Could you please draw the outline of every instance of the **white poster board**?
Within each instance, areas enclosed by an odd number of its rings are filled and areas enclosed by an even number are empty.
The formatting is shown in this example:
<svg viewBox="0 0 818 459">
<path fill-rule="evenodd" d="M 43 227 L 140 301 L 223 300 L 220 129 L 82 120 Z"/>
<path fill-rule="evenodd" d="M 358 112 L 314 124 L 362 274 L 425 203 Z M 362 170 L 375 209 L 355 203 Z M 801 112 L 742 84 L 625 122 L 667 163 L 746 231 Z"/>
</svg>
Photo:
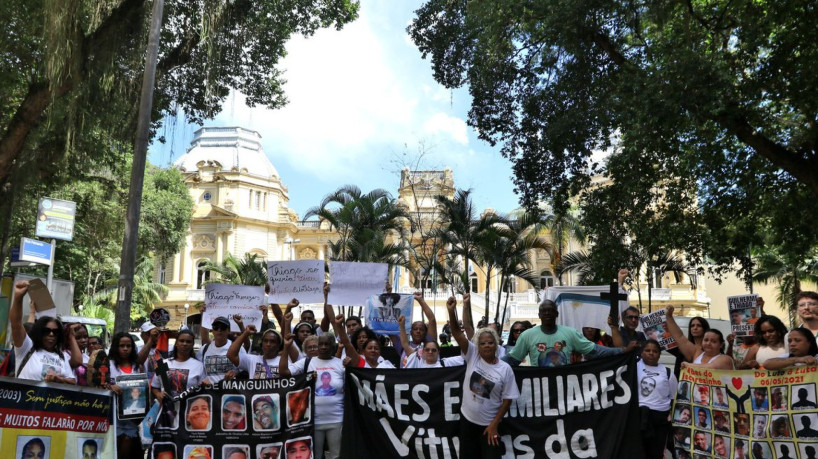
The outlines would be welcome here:
<svg viewBox="0 0 818 459">
<path fill-rule="evenodd" d="M 295 261 L 270 261 L 267 268 L 268 282 L 270 289 L 268 296 L 268 303 L 286 304 L 295 297 L 301 303 L 323 303 L 324 264 L 324 260 L 299 260 Z"/>
<path fill-rule="evenodd" d="M 331 289 L 328 299 L 330 304 L 336 305 L 363 306 L 371 295 L 383 292 L 388 273 L 388 265 L 384 263 L 340 262 L 335 261 L 330 264 Z"/>
<path fill-rule="evenodd" d="M 265 305 L 264 298 L 264 286 L 250 286 L 212 283 L 205 286 L 205 311 L 202 315 L 202 327 L 211 329 L 213 320 L 220 316 L 227 317 L 230 321 L 231 331 L 238 332 L 238 327 L 231 317 L 236 314 L 241 315 L 245 327 L 252 324 L 259 330 L 261 326 L 262 313 L 259 307 Z"/>
</svg>

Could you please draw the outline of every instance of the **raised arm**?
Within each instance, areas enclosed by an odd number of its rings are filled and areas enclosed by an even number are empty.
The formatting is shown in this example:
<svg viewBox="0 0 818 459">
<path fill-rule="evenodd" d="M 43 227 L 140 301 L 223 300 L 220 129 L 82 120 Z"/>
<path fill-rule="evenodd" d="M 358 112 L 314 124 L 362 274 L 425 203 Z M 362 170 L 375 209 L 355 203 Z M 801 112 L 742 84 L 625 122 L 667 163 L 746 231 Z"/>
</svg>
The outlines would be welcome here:
<svg viewBox="0 0 818 459">
<path fill-rule="evenodd" d="M 412 347 L 411 346 L 405 328 L 406 319 L 404 315 L 401 315 L 398 319 L 400 338 L 400 342 L 404 351 L 407 355 L 407 356 L 411 354 Z"/>
<path fill-rule="evenodd" d="M 328 332 L 331 325 L 331 316 L 327 316 L 326 311 L 322 319 L 320 324 L 320 328 L 324 333 Z M 323 288 L 324 297 L 325 301 L 325 305 L 327 304 L 328 296 L 330 289 L 329 283 L 325 282 Z"/>
<path fill-rule="evenodd" d="M 340 337 L 341 344 L 345 347 L 347 357 L 351 358 L 356 364 L 361 360 L 361 356 L 357 351 L 349 339 L 348 335 L 343 331 L 344 315 L 340 314 L 332 319 L 332 325 L 336 335 L 336 336 Z M 327 307 L 331 307 L 328 304 Z"/>
<path fill-rule="evenodd" d="M 227 351 L 226 358 L 235 366 L 239 366 L 241 349 L 245 340 L 249 339 L 249 336 L 256 332 L 255 326 L 251 324 L 244 328 L 240 318 L 236 321 L 242 331 L 235 341 L 233 341 Z"/>
<path fill-rule="evenodd" d="M 9 320 L 11 327 L 13 344 L 16 348 L 22 346 L 26 336 L 26 332 L 24 327 L 22 318 L 23 314 L 22 309 L 23 298 L 27 293 L 29 286 L 29 281 L 18 281 L 14 287 L 14 298 L 9 313 Z"/>
<path fill-rule="evenodd" d="M 81 326 L 78 324 L 71 324 L 68 335 L 67 349 L 70 354 L 69 364 L 73 370 L 83 364 L 82 352 L 80 349 L 75 337 L 76 330 Z"/>
<path fill-rule="evenodd" d="M 670 334 L 678 344 L 679 349 L 688 361 L 692 361 L 695 356 L 696 348 L 695 344 L 691 343 L 683 333 L 673 317 L 674 307 L 669 305 L 666 309 L 666 323 Z"/>
<path fill-rule="evenodd" d="M 468 350 L 468 339 L 461 328 L 458 322 L 456 308 L 456 300 L 454 297 L 450 297 L 446 303 L 448 314 L 450 330 L 455 341 L 457 342 L 461 349 L 461 352 L 464 356 Z"/>
<path fill-rule="evenodd" d="M 279 360 L 279 375 L 283 377 L 291 376 L 291 372 L 289 369 L 289 360 L 288 356 L 294 348 L 293 344 L 294 340 L 294 335 L 287 330 L 286 334 L 282 335 L 284 340 L 283 347 L 283 354 Z M 307 370 L 305 367 L 305 371 Z"/>
<path fill-rule="evenodd" d="M 613 346 L 621 348 L 626 346 L 619 330 L 618 325 L 615 319 L 609 315 L 608 318 L 608 324 L 611 329 L 611 338 L 613 342 Z"/>
<path fill-rule="evenodd" d="M 471 339 L 473 336 L 475 331 L 471 308 L 470 297 L 470 293 L 463 294 L 463 325 L 467 339 Z"/>
<path fill-rule="evenodd" d="M 423 315 L 425 315 L 427 322 L 427 332 L 432 338 L 432 340 L 437 341 L 437 326 L 436 317 L 432 308 L 428 304 L 423 297 L 422 292 L 415 292 L 413 296 L 416 301 L 418 302 L 421 307 Z"/>
<path fill-rule="evenodd" d="M 150 355 L 150 352 L 156 341 L 160 332 L 159 328 L 157 327 L 150 330 L 148 340 L 144 343 L 137 356 L 137 361 L 139 365 L 143 365 Z"/>
<path fill-rule="evenodd" d="M 283 317 L 282 328 L 282 337 L 286 334 L 291 334 L 291 323 L 293 319 L 293 313 L 288 311 Z M 299 351 L 296 346 L 290 346 L 286 353 L 281 358 L 288 358 L 294 362 L 298 360 L 300 356 Z"/>
</svg>

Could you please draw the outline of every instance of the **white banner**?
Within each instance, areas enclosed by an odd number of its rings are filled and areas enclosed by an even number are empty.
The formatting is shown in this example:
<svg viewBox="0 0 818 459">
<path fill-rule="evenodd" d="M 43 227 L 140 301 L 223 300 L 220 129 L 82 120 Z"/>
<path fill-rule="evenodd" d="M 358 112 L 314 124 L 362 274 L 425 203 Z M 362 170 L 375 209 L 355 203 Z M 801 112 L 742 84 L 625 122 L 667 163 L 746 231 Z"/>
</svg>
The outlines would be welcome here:
<svg viewBox="0 0 818 459">
<path fill-rule="evenodd" d="M 269 261 L 267 269 L 268 281 L 270 288 L 268 299 L 269 303 L 285 304 L 294 298 L 298 299 L 300 303 L 323 303 L 324 260 L 298 260 L 296 261 Z"/>
<path fill-rule="evenodd" d="M 610 300 L 601 298 L 600 294 L 609 292 L 610 286 L 604 285 L 602 286 L 560 286 L 548 288 L 545 292 L 545 298 L 552 300 L 557 304 L 559 313 L 557 324 L 570 326 L 579 329 L 583 327 L 592 327 L 609 332 L 610 328 L 607 324 L 607 320 L 610 310 Z M 620 299 L 619 304 L 620 313 L 628 307 L 628 301 Z"/>
<path fill-rule="evenodd" d="M 329 297 L 329 302 L 334 305 L 364 306 L 370 295 L 382 293 L 387 279 L 388 265 L 384 263 L 335 262 L 330 263 L 330 276 L 332 285 Z"/>
<path fill-rule="evenodd" d="M 231 331 L 238 331 L 238 327 L 232 319 L 233 315 L 238 314 L 242 316 L 245 327 L 252 324 L 259 330 L 261 326 L 262 313 L 259 307 L 265 305 L 264 298 L 264 287 L 213 283 L 205 286 L 205 302 L 206 310 L 202 315 L 202 327 L 210 329 L 214 319 L 220 316 L 227 317 L 230 321 Z"/>
</svg>

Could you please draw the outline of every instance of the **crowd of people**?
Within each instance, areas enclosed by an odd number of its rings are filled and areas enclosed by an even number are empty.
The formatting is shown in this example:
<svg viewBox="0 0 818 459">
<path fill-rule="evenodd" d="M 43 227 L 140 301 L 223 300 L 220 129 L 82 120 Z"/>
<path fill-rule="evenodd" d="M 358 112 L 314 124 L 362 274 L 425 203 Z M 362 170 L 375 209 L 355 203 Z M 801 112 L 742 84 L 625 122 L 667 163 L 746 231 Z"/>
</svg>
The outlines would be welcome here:
<svg viewBox="0 0 818 459">
<path fill-rule="evenodd" d="M 555 367 L 636 350 L 640 356 L 637 369 L 645 455 L 652 459 L 662 457 L 666 448 L 680 457 L 684 455 L 672 427 L 671 404 L 678 393 L 689 393 L 687 382 L 678 383 L 679 370 L 684 367 L 719 369 L 750 368 L 780 369 L 796 365 L 815 365 L 818 352 L 815 336 L 818 331 L 818 293 L 805 291 L 798 295 L 797 310 L 802 326 L 789 331 L 777 317 L 762 314 L 754 321 L 754 340 L 737 359 L 725 345 L 740 347 L 732 336 L 725 337 L 702 317 L 691 318 L 686 336 L 675 321 L 673 306 L 666 309 L 667 330 L 677 343 L 675 368 L 671 370 L 658 363 L 662 349 L 657 340 L 637 330 L 641 311 L 629 306 L 618 319 L 609 318 L 610 334 L 594 328 L 577 329 L 558 324 L 559 308 L 550 300 L 542 300 L 538 309 L 540 324 L 512 322 L 507 342 L 501 342 L 499 324 L 479 323 L 476 330 L 470 318 L 470 295 L 462 297 L 463 320 L 458 319 L 458 301 L 452 297 L 446 302 L 448 321 L 439 344 L 435 314 L 419 294 L 415 294 L 425 319 L 414 322 L 406 333 L 406 317 L 398 316 L 400 335 L 385 339 L 364 325 L 359 317 L 339 315 L 325 299 L 323 321 L 317 325 L 313 311 L 303 310 L 299 322 L 293 326 L 293 311 L 299 304 L 295 298 L 282 310 L 278 305 L 270 305 L 279 328 L 264 313 L 261 329 L 243 323 L 240 316 L 214 318 L 210 329 L 201 328 L 202 348 L 194 352 L 195 334 L 185 327 L 174 334 L 175 344 L 167 356 L 168 388 L 162 378 L 152 377 L 150 385 L 157 400 L 169 399 L 192 387 L 234 378 L 262 379 L 316 372 L 313 444 L 308 445 L 317 459 L 339 457 L 342 431 L 345 370 L 349 367 L 380 368 L 428 368 L 465 365 L 464 394 L 461 407 L 460 457 L 500 458 L 503 452 L 499 437 L 503 416 L 519 393 L 511 367 L 519 365 Z M 69 384 L 83 384 L 90 353 L 103 346 L 99 337 L 91 337 L 79 323 L 66 326 L 54 318 L 44 317 L 33 322 L 28 331 L 23 323 L 22 302 L 29 283 L 18 281 L 9 317 L 16 365 L 13 374 L 19 378 Z M 161 331 L 149 323 L 141 328 L 144 345 L 140 350 L 129 333 L 114 334 L 110 348 L 110 379 L 103 387 L 123 395 L 118 376 L 156 371 L 152 364 Z M 120 457 L 142 457 L 136 423 L 122 420 L 117 425 L 117 447 Z M 252 423 L 257 429 L 277 428 L 279 414 L 271 402 L 263 397 L 252 400 Z M 201 406 L 184 417 L 188 429 L 208 429 L 212 410 L 208 395 L 194 401 Z M 704 429 L 717 430 L 725 425 L 725 417 L 689 409 L 676 414 Z M 222 429 L 244 428 L 244 403 L 223 404 Z M 722 437 L 693 436 L 693 442 L 719 455 L 726 448 Z M 460 349 L 460 355 L 441 358 L 441 346 L 447 345 L 450 337 Z M 384 346 L 394 348 L 396 360 L 383 357 Z M 725 394 L 715 391 L 713 403 L 725 403 Z M 288 459 L 300 457 L 297 449 L 283 451 Z M 139 407 L 139 394 L 133 394 L 130 407 Z M 240 332 L 230 335 L 231 320 Z"/>
</svg>

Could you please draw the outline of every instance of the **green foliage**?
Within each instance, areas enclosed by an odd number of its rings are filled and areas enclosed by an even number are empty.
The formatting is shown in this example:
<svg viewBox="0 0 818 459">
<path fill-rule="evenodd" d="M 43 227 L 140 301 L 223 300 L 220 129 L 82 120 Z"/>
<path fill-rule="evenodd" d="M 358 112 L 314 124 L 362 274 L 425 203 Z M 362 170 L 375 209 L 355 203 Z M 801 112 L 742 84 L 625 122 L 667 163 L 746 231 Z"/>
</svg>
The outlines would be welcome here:
<svg viewBox="0 0 818 459">
<path fill-rule="evenodd" d="M 134 282 L 132 294 L 130 317 L 132 322 L 146 318 L 156 305 L 160 303 L 170 290 L 164 285 L 154 281 L 154 259 L 149 256 L 143 256 L 136 265 L 134 272 Z M 92 303 L 101 303 L 107 307 L 114 308 L 117 302 L 118 282 L 118 277 L 112 275 L 106 283 L 107 288 L 91 297 Z M 120 273 L 118 263 L 110 268 L 113 273 Z"/>
<path fill-rule="evenodd" d="M 766 284 L 773 282 L 777 284 L 777 302 L 788 313 L 790 327 L 796 326 L 797 311 L 796 300 L 797 294 L 802 291 L 801 284 L 806 282 L 818 285 L 818 249 L 814 249 L 803 256 L 789 256 L 773 249 L 768 249 L 756 253 L 755 258 L 759 268 L 753 273 L 753 280 Z"/>
<path fill-rule="evenodd" d="M 267 281 L 266 264 L 263 260 L 258 260 L 258 255 L 254 254 L 246 253 L 243 259 L 238 259 L 228 252 L 221 264 L 216 264 L 208 260 L 202 269 L 218 274 L 219 278 L 212 278 L 206 283 L 218 283 L 257 286 L 261 286 L 266 285 Z"/>
<path fill-rule="evenodd" d="M 428 0 L 407 30 L 425 57 L 430 57 L 436 80 L 450 88 L 468 85 L 473 100 L 468 122 L 489 144 L 500 144 L 502 153 L 514 162 L 516 188 L 528 209 L 545 200 L 554 203 L 555 213 L 562 214 L 596 174 L 604 171 L 617 191 L 591 191 L 583 212 L 594 206 L 605 208 L 582 220 L 598 222 L 590 230 L 596 269 L 614 270 L 634 257 L 623 238 L 633 236 L 650 255 L 682 250 L 692 262 L 709 260 L 717 273 L 731 269 L 735 261 L 742 263 L 745 277 L 750 268 L 749 249 L 762 243 L 785 247 L 785 252 L 804 255 L 816 245 L 815 231 L 807 231 L 795 219 L 818 211 L 818 62 L 818 44 L 812 24 L 818 17 L 813 2 L 802 0 L 779 2 L 657 2 L 635 5 L 620 0 L 527 2 Z M 618 149 L 605 168 L 591 162 L 593 152 L 615 145 Z M 617 222 L 610 230 L 602 228 L 604 217 L 624 221 L 626 215 L 637 222 L 627 228 Z M 646 225 L 642 236 L 629 231 Z M 760 240 L 768 232 L 782 237 Z"/>
<path fill-rule="evenodd" d="M 319 205 L 308 210 L 305 215 L 307 219 L 316 216 L 320 219 L 329 223 L 339 234 L 339 239 L 330 242 L 331 259 L 341 261 L 379 262 L 387 263 L 391 266 L 407 266 L 409 262 L 405 254 L 408 247 L 406 243 L 406 226 L 409 217 L 407 213 L 387 191 L 378 188 L 365 194 L 355 185 L 346 185 L 325 197 Z"/>
<path fill-rule="evenodd" d="M 139 229 L 139 253 L 146 253 L 151 250 L 159 260 L 163 261 L 177 253 L 184 245 L 184 239 L 192 217 L 194 203 L 190 195 L 180 172 L 176 168 L 163 169 L 148 165 L 146 170 Z"/>
</svg>

